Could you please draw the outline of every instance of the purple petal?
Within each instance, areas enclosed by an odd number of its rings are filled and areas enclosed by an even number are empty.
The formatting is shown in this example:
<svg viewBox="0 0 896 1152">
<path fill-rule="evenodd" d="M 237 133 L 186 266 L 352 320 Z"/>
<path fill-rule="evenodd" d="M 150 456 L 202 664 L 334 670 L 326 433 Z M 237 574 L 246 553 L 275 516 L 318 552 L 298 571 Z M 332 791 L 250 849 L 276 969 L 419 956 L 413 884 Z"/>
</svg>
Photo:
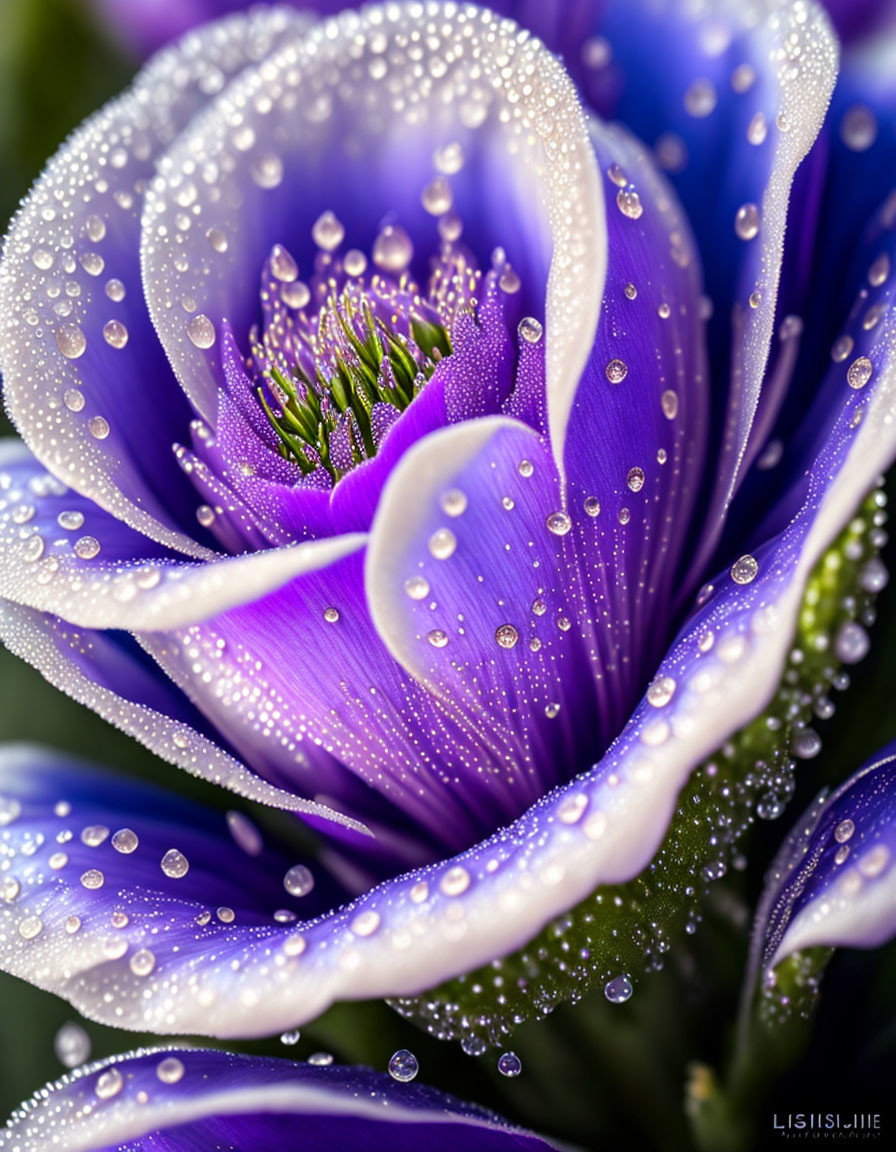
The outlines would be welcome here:
<svg viewBox="0 0 896 1152">
<path fill-rule="evenodd" d="M 413 1152 L 423 1146 L 435 1152 L 453 1152 L 459 1145 L 471 1152 L 538 1152 L 553 1147 L 547 1140 L 510 1125 L 495 1114 L 420 1084 L 401 1083 L 366 1068 L 324 1067 L 215 1051 L 167 1048 L 130 1054 L 89 1065 L 48 1086 L 15 1113 L 0 1141 L 22 1152 L 36 1152 L 51 1145 L 65 1146 L 68 1152 L 106 1152 L 126 1146 L 129 1152 L 185 1152 L 195 1148 L 289 1149 L 293 1152 L 351 1149 L 366 1152 L 387 1147 L 398 1152 Z"/>
<path fill-rule="evenodd" d="M 281 8 L 212 25 L 159 56 L 129 91 L 76 132 L 52 161 L 20 210 L 5 244 L 0 273 L 0 313 L 3 317 L 0 355 L 7 402 L 16 424 L 36 454 L 61 479 L 140 531 L 196 557 L 209 552 L 190 538 L 190 490 L 169 449 L 187 423 L 190 413 L 151 325 L 141 289 L 139 254 L 141 192 L 162 151 L 216 89 L 298 24 L 298 17 Z"/>
<path fill-rule="evenodd" d="M 440 245 L 436 225 L 421 205 L 421 193 L 440 167 L 451 188 L 466 242 L 486 267 L 493 247 L 501 245 L 521 278 L 521 293 L 549 323 L 548 379 L 577 380 L 593 335 L 605 260 L 599 186 L 576 94 L 560 65 L 537 41 L 488 13 L 459 10 L 395 9 L 388 7 L 343 15 L 303 37 L 284 38 L 271 59 L 233 83 L 168 153 L 148 196 L 142 249 L 150 309 L 177 374 L 202 415 L 213 424 L 217 386 L 219 326 L 228 319 L 242 344 L 256 315 L 258 272 L 275 242 L 288 246 L 306 277 L 315 257 L 311 228 L 325 210 L 333 211 L 347 229 L 345 243 L 369 253 L 384 216 L 397 221 L 415 241 L 417 279 L 425 281 L 426 257 Z M 187 332 L 196 315 L 208 318 L 204 331 L 215 343 L 197 348 Z M 426 61 L 408 61 L 405 45 L 419 34 Z M 188 175 L 198 167 L 217 173 L 212 185 Z M 204 236 L 214 226 L 228 244 L 211 246 Z M 197 303 L 193 320 L 179 306 L 185 295 Z M 188 217 L 178 201 L 187 195 L 192 202 Z"/>
<path fill-rule="evenodd" d="M 167 679 L 154 674 L 126 634 L 81 630 L 49 614 L 0 600 L 0 641 L 15 654 L 34 666 L 49 682 L 135 738 L 158 755 L 186 771 L 254 801 L 339 823 L 363 833 L 364 827 L 321 804 L 302 799 L 267 782 L 235 758 L 191 704 Z"/>
<path fill-rule="evenodd" d="M 7 440 L 0 454 L 0 490 L 4 493 L 0 516 L 0 596 L 51 613 L 86 628 L 126 628 L 131 631 L 177 627 L 252 599 L 291 580 L 305 569 L 325 568 L 337 558 L 357 550 L 365 541 L 361 535 L 342 536 L 203 563 L 187 562 L 70 490 L 43 469 L 20 443 Z"/>
<path fill-rule="evenodd" d="M 646 0 L 615 0 L 607 5 L 596 29 L 607 45 L 609 63 L 601 59 L 593 72 L 594 94 L 604 112 L 621 118 L 637 135 L 657 148 L 694 228 L 707 277 L 707 290 L 713 306 L 713 373 L 723 377 L 730 367 L 731 383 L 727 412 L 714 412 L 714 436 L 721 444 L 717 486 L 706 519 L 705 542 L 695 567 L 709 558 L 728 504 L 740 479 L 765 374 L 773 326 L 790 192 L 794 174 L 821 127 L 836 76 L 837 46 L 822 11 L 764 0 L 754 5 L 706 4 L 697 15 L 686 3 L 659 7 Z"/>
<path fill-rule="evenodd" d="M 797 824 L 770 871 L 757 917 L 755 936 L 756 959 L 768 972 L 793 952 L 816 946 L 878 947 L 896 933 L 896 755 L 892 745 L 844 782 L 833 794 L 810 807 Z"/>
</svg>

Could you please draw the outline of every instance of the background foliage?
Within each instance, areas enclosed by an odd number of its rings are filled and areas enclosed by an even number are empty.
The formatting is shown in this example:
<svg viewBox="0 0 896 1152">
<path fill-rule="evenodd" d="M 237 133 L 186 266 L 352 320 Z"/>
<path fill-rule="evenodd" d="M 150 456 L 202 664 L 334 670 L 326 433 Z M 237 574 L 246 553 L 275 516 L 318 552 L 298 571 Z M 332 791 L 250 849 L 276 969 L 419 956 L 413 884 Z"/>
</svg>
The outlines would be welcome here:
<svg viewBox="0 0 896 1152">
<path fill-rule="evenodd" d="M 896 672 L 896 589 L 882 593 L 871 656 L 856 670 L 832 720 L 817 725 L 825 743 L 821 756 L 800 766 L 797 796 L 782 819 L 756 829 L 749 848 L 750 866 L 716 886 L 712 905 L 698 935 L 671 956 L 666 970 L 641 984 L 629 1004 L 611 1007 L 599 997 L 557 1012 L 547 1023 L 523 1026 L 512 1041 L 524 1064 L 518 1080 L 504 1080 L 495 1072 L 495 1052 L 474 1060 L 425 1036 L 380 1004 L 338 1006 L 289 1046 L 278 1039 L 233 1047 L 301 1058 L 323 1048 L 344 1061 L 362 1061 L 383 1069 L 395 1048 L 411 1047 L 421 1060 L 421 1079 L 496 1108 L 518 1121 L 591 1147 L 609 1138 L 633 1148 L 686 1148 L 693 1145 L 683 1107 L 695 1060 L 718 1066 L 728 1053 L 744 964 L 750 921 L 764 871 L 782 835 L 819 788 L 839 781 L 896 734 L 893 679 Z M 78 123 L 124 86 L 138 66 L 102 27 L 84 0 L 0 0 L 0 219 L 6 222 L 49 156 Z M 837 955 L 826 976 L 810 1046 L 754 1108 L 755 1134 L 743 1140 L 770 1139 L 772 1111 L 880 1111 L 891 1133 L 896 1112 L 887 1113 L 896 1063 L 896 948 Z M 175 770 L 47 685 L 38 674 L 0 649 L 0 741 L 37 741 L 109 764 L 223 808 L 232 806 L 230 797 Z M 76 1018 L 69 1005 L 10 977 L 0 975 L 0 1114 L 4 1115 L 46 1081 L 64 1072 L 53 1050 L 53 1038 L 63 1022 Z M 87 1023 L 96 1057 L 157 1040 Z M 255 810 L 255 822 L 271 827 L 286 818 Z M 896 548 L 889 544 L 883 558 L 896 567 Z"/>
</svg>

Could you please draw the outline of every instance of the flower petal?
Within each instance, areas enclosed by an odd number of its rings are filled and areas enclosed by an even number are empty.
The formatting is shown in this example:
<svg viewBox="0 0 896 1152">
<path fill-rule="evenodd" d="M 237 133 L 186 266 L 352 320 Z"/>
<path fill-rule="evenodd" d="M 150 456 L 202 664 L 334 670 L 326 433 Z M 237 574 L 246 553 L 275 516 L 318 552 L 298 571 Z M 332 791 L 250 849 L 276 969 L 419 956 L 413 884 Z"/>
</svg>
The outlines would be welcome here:
<svg viewBox="0 0 896 1152">
<path fill-rule="evenodd" d="M 238 761 L 186 699 L 169 681 L 154 674 L 126 634 L 82 630 L 48 614 L 0 599 L 0 641 L 16 655 L 33 665 L 49 682 L 135 738 L 166 761 L 255 802 L 336 822 L 365 835 L 364 826 L 320 803 L 302 799 L 291 792 L 274 786 Z"/>
<path fill-rule="evenodd" d="M 56 475 L 134 528 L 195 557 L 210 554 L 189 536 L 191 490 L 169 450 L 179 427 L 185 428 L 190 414 L 152 328 L 140 290 L 139 221 L 142 186 L 151 176 L 160 152 L 221 85 L 290 30 L 308 21 L 285 9 L 261 9 L 252 14 L 212 24 L 160 55 L 129 90 L 77 131 L 55 157 L 23 205 L 6 240 L 0 270 L 0 361 L 10 413 L 33 450 Z"/>
<path fill-rule="evenodd" d="M 696 8 L 685 1 L 659 7 L 648 0 L 615 0 L 607 4 L 596 28 L 610 52 L 597 57 L 591 83 L 583 81 L 586 96 L 591 91 L 603 113 L 619 117 L 640 137 L 656 147 L 692 222 L 703 259 L 714 316 L 711 343 L 715 373 L 725 375 L 730 347 L 731 391 L 727 414 L 716 413 L 715 422 L 722 447 L 717 487 L 707 520 L 707 544 L 699 558 L 705 563 L 739 479 L 767 365 L 782 258 L 785 226 L 793 176 L 821 127 L 836 77 L 837 47 L 825 14 L 818 6 L 779 0 L 757 0 L 749 4 L 720 0 Z M 654 66 L 661 57 L 667 66 Z"/>
<path fill-rule="evenodd" d="M 830 796 L 811 806 L 802 816 L 769 873 L 756 924 L 757 959 L 768 972 L 794 952 L 817 946 L 877 947 L 896 934 L 896 752 L 892 746 L 853 775 Z"/>
<path fill-rule="evenodd" d="M 358 550 L 366 539 L 359 533 L 202 563 L 188 562 L 96 506 L 90 499 L 72 492 L 34 460 L 26 448 L 15 440 L 0 444 L 0 597 L 54 614 L 85 628 L 126 628 L 131 631 L 177 627 L 252 599 L 288 582 L 303 571 L 327 567 L 337 559 Z"/>
<path fill-rule="evenodd" d="M 464 239 L 486 265 L 493 246 L 501 245 L 521 278 L 522 290 L 548 321 L 547 375 L 560 395 L 577 381 L 593 336 L 606 258 L 599 184 L 575 89 L 557 61 L 528 34 L 486 12 L 427 4 L 415 7 L 382 6 L 344 15 L 284 44 L 257 71 L 235 82 L 169 153 L 148 196 L 144 230 L 144 274 L 152 316 L 181 381 L 200 412 L 212 421 L 217 389 L 217 345 L 195 347 L 179 300 L 188 295 L 207 319 L 209 339 L 227 318 L 242 342 L 255 315 L 258 271 L 274 243 L 286 244 L 304 269 L 313 261 L 312 226 L 324 210 L 333 211 L 349 230 L 347 242 L 369 252 L 383 217 L 389 214 L 412 236 L 439 238 L 420 201 L 424 187 L 438 169 L 452 185 L 455 208 L 466 230 Z M 216 250 L 202 238 L 211 225 L 228 237 L 226 251 Z M 187 175 L 200 165 L 217 173 L 211 185 Z M 186 216 L 178 201 L 189 192 L 192 216 Z M 417 262 L 425 273 L 425 251 L 417 252 Z"/>
<path fill-rule="evenodd" d="M 147 1152 L 163 1147 L 171 1152 L 185 1152 L 193 1148 L 289 1149 L 293 1152 L 388 1148 L 401 1152 L 413 1152 L 423 1145 L 435 1152 L 452 1152 L 460 1144 L 471 1152 L 540 1152 L 554 1146 L 542 1138 L 508 1124 L 495 1114 L 422 1085 L 401 1083 L 368 1069 L 313 1065 L 213 1051 L 167 1048 L 133 1053 L 87 1066 L 45 1088 L 17 1111 L 0 1137 L 0 1146 L 32 1152 L 63 1142 L 68 1152 L 103 1152 L 125 1146 L 133 1152 Z"/>
</svg>

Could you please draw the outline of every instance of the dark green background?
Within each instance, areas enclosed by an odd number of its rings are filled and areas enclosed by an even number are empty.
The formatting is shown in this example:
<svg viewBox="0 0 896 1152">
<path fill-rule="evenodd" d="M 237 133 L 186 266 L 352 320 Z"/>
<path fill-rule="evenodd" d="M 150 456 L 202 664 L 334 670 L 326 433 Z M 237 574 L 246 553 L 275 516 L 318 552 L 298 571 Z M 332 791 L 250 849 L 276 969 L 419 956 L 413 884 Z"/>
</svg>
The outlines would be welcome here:
<svg viewBox="0 0 896 1152">
<path fill-rule="evenodd" d="M 786 817 L 757 836 L 750 873 L 723 887 L 688 955 L 673 956 L 666 971 L 644 983 L 628 1006 L 609 1008 L 600 998 L 558 1013 L 546 1024 L 523 1027 L 513 1039 L 525 1067 L 518 1081 L 504 1081 L 494 1073 L 494 1053 L 476 1061 L 415 1031 L 382 1005 L 347 1005 L 333 1010 L 289 1048 L 276 1039 L 245 1048 L 301 1057 L 323 1047 L 345 1060 L 362 1060 L 382 1068 L 395 1048 L 408 1045 L 421 1057 L 421 1079 L 494 1106 L 521 1121 L 590 1145 L 608 1137 L 632 1147 L 686 1147 L 687 1138 L 681 1105 L 686 1063 L 691 1059 L 720 1060 L 729 1038 L 746 948 L 746 927 L 765 864 L 791 821 L 822 784 L 841 779 L 896 734 L 893 681 L 896 664 L 896 598 L 890 588 L 881 597 L 872 655 L 854 673 L 852 690 L 839 698 L 835 719 L 819 727 L 826 743 L 821 758 L 802 766 L 800 790 Z M 0 0 L 0 218 L 8 219 L 43 164 L 73 127 L 126 84 L 136 66 L 76 0 Z M 890 1077 L 896 1068 L 896 963 L 892 948 L 876 953 L 838 956 L 828 973 L 812 1048 L 778 1091 L 781 1107 L 801 1110 L 853 1100 L 861 1109 L 886 1111 Z M 34 671 L 0 650 L 0 740 L 35 740 L 90 757 L 228 808 L 231 798 L 178 772 L 49 687 Z M 11 978 L 0 975 L 0 1116 L 63 1069 L 53 1055 L 52 1040 L 61 1023 L 76 1016 L 66 1004 Z M 88 1024 L 96 1055 L 112 1054 L 152 1040 Z M 256 812 L 261 824 L 274 818 Z"/>
</svg>

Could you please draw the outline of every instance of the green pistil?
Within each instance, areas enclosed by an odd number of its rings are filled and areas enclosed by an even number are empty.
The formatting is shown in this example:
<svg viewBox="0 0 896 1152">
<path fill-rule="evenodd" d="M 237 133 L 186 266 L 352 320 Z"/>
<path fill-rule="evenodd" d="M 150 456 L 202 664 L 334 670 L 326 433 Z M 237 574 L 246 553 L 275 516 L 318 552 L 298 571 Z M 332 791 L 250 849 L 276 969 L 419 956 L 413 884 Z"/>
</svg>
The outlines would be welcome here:
<svg viewBox="0 0 896 1152">
<path fill-rule="evenodd" d="M 374 404 L 385 403 L 403 412 L 431 377 L 439 360 L 452 352 L 447 329 L 412 313 L 409 322 L 411 342 L 376 317 L 366 298 L 355 302 L 346 291 L 341 297 L 331 296 L 320 313 L 317 337 L 314 341 L 315 367 L 313 379 L 298 362 L 289 377 L 275 366 L 269 373 L 267 387 L 258 387 L 258 397 L 279 440 L 277 448 L 281 456 L 297 464 L 305 475 L 322 465 L 336 481 L 359 462 L 375 455 L 377 448 L 371 416 Z M 352 462 L 333 461 L 331 438 L 339 424 L 348 423 Z M 272 406 L 268 394 L 276 399 Z"/>
<path fill-rule="evenodd" d="M 490 1045 L 500 1044 L 519 1022 L 542 1016 L 625 972 L 636 986 L 645 973 L 662 967 L 667 950 L 697 928 L 711 881 L 723 875 L 733 857 L 737 842 L 763 808 L 779 809 L 778 797 L 787 797 L 793 739 L 837 677 L 841 668 L 833 640 L 844 625 L 861 617 L 875 599 L 862 585 L 862 568 L 877 551 L 874 528 L 880 505 L 874 492 L 863 503 L 857 515 L 817 564 L 806 588 L 788 665 L 776 694 L 766 711 L 746 726 L 695 772 L 682 792 L 663 844 L 644 872 L 628 883 L 599 887 L 591 896 L 553 921 L 520 950 L 421 995 L 390 1001 L 399 1011 L 442 1039 L 460 1038 L 467 1052 L 478 1054 Z"/>
</svg>

